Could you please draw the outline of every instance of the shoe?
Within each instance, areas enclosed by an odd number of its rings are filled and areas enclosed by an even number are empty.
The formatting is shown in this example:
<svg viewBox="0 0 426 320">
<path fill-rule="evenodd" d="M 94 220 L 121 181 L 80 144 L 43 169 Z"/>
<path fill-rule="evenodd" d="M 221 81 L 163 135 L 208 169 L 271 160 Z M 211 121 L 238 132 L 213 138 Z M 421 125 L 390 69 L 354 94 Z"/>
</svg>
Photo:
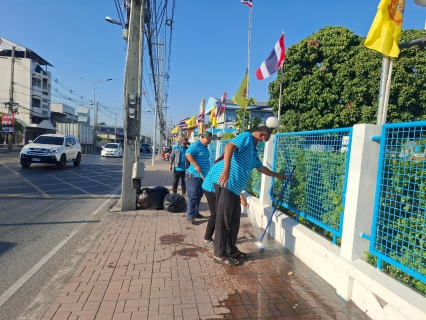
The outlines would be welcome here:
<svg viewBox="0 0 426 320">
<path fill-rule="evenodd" d="M 198 222 L 194 221 L 196 220 L 191 220 L 187 219 L 188 222 L 194 225 L 198 225 Z"/>
<path fill-rule="evenodd" d="M 182 197 L 183 196 L 186 198 L 188 198 L 188 195 L 186 193 L 182 193 Z"/>
<path fill-rule="evenodd" d="M 213 258 L 213 261 L 218 264 L 221 264 L 227 266 L 234 266 L 239 265 L 240 261 L 229 257 L 224 257 L 219 260 L 215 258 Z"/>
<path fill-rule="evenodd" d="M 200 214 L 198 214 L 198 215 L 194 217 L 197 219 L 201 219 L 206 218 L 206 217 Z"/>
<path fill-rule="evenodd" d="M 214 247 L 214 243 L 213 240 L 210 240 L 206 242 L 204 240 L 203 242 L 203 246 L 208 248 L 212 248 Z"/>
<path fill-rule="evenodd" d="M 228 255 L 232 258 L 236 260 L 248 260 L 251 256 L 249 254 L 239 251 L 239 252 L 233 255 Z"/>
</svg>

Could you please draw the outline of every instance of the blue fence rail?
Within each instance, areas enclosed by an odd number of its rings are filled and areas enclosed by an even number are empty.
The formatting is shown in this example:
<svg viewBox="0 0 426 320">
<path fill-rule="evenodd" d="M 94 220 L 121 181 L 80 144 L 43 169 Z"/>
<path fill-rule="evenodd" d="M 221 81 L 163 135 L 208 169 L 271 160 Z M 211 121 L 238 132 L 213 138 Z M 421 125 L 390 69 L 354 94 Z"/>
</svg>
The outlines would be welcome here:
<svg viewBox="0 0 426 320">
<path fill-rule="evenodd" d="M 382 262 L 384 261 L 396 267 L 419 280 L 426 283 L 426 141 L 426 121 L 406 123 L 390 124 L 383 125 L 381 136 L 372 138 L 380 142 L 379 166 L 371 236 L 363 236 L 370 240 L 370 253 L 376 256 L 378 269 L 382 269 Z"/>
<path fill-rule="evenodd" d="M 293 165 L 296 165 L 296 170 L 290 183 L 287 187 L 283 201 L 279 204 L 296 213 L 296 220 L 302 217 L 326 230 L 333 235 L 333 243 L 337 243 L 337 237 L 342 237 L 342 231 L 344 200 L 346 189 L 349 163 L 352 128 L 343 128 L 339 129 L 321 130 L 316 131 L 278 134 L 276 136 L 273 166 L 273 171 L 289 173 Z M 273 179 L 271 189 L 271 198 L 274 202 L 278 201 L 278 196 L 282 187 L 283 181 Z"/>
</svg>

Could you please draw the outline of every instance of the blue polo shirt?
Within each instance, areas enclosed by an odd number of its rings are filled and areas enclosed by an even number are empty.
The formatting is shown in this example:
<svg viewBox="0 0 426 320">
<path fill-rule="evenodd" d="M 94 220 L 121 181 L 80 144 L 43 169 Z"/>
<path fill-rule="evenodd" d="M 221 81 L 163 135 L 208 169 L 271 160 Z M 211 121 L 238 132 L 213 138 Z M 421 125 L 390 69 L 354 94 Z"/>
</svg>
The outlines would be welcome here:
<svg viewBox="0 0 426 320">
<path fill-rule="evenodd" d="M 197 140 L 197 141 L 189 146 L 186 152 L 186 154 L 188 154 L 192 155 L 200 167 L 202 173 L 205 178 L 210 169 L 210 153 L 207 147 L 199 140 Z M 195 168 L 192 163 L 191 163 L 188 169 L 189 173 L 196 177 L 201 178 L 200 174 L 195 170 Z"/>
<path fill-rule="evenodd" d="M 231 160 L 231 167 L 228 182 L 226 188 L 230 191 L 237 195 L 239 195 L 246 187 L 251 171 L 255 168 L 260 168 L 264 166 L 259 159 L 257 150 L 254 142 L 254 138 L 250 132 L 243 132 L 230 141 L 239 148 L 234 151 Z M 218 184 L 219 178 L 224 168 L 224 161 L 220 161 L 214 164 L 208 175 L 206 176 L 202 186 L 205 191 L 214 192 L 214 183 Z"/>
<path fill-rule="evenodd" d="M 180 156 L 177 162 L 175 159 L 175 163 L 177 164 L 174 169 L 176 171 L 186 171 L 185 160 L 186 159 L 185 155 L 187 148 L 184 148 L 180 145 L 174 147 L 174 150 L 180 149 Z"/>
</svg>

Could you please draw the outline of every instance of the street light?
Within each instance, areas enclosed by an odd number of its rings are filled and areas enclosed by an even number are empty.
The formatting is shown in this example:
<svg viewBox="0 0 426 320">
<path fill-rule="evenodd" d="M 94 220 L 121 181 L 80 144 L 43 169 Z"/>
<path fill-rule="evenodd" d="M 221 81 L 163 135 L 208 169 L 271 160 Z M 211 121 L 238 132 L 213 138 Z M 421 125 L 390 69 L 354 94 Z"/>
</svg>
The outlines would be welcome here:
<svg viewBox="0 0 426 320">
<path fill-rule="evenodd" d="M 414 0 L 415 3 L 420 6 L 426 7 L 426 0 Z"/>
<path fill-rule="evenodd" d="M 110 23 L 122 26 L 122 23 L 108 16 L 105 17 L 106 21 L 110 22 Z"/>
<path fill-rule="evenodd" d="M 278 125 L 278 119 L 274 117 L 269 117 L 266 121 L 266 125 L 267 127 L 272 129 L 277 127 Z"/>
<path fill-rule="evenodd" d="M 95 100 L 95 87 L 97 83 L 102 82 L 114 80 L 112 78 L 96 81 L 89 80 L 81 77 L 78 78 L 92 83 L 93 83 L 93 89 L 94 87 L 93 96 L 94 115 L 94 129 L 95 133 L 94 140 L 94 147 L 96 147 L 97 131 L 97 116 L 98 110 Z"/>
<path fill-rule="evenodd" d="M 218 132 L 216 135 L 219 140 L 223 137 L 223 132 Z"/>
</svg>

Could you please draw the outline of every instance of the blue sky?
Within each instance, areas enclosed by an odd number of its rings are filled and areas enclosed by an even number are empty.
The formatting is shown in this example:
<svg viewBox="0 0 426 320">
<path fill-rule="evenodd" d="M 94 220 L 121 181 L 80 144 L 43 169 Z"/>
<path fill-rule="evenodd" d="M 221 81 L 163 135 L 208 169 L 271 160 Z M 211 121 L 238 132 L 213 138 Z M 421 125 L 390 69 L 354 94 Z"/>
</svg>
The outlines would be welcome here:
<svg viewBox="0 0 426 320">
<path fill-rule="evenodd" d="M 33 50 L 52 64 L 52 79 L 58 79 L 62 87 L 52 82 L 52 86 L 69 95 L 68 89 L 88 99 L 93 98 L 93 84 L 78 78 L 82 77 L 94 81 L 113 77 L 113 81 L 98 83 L 96 87 L 96 100 L 112 108 L 99 111 L 100 120 L 114 125 L 114 116 L 109 116 L 112 110 L 119 113 L 119 123 L 121 118 L 125 56 L 125 42 L 122 38 L 122 28 L 105 21 L 105 15 L 118 19 L 114 0 L 75 0 L 71 1 L 57 0 L 0 0 L 0 36 L 8 39 Z M 176 0 L 170 61 L 167 121 L 172 117 L 174 123 L 187 116 L 197 114 L 201 98 L 220 97 L 226 90 L 230 99 L 239 87 L 247 67 L 247 47 L 248 7 L 237 0 Z M 360 36 L 366 36 L 376 13 L 379 0 L 329 0 L 325 1 L 311 0 L 253 0 L 253 15 L 250 68 L 250 96 L 262 101 L 268 101 L 268 84 L 275 76 L 259 81 L 255 79 L 254 73 L 271 50 L 284 29 L 286 35 L 285 42 L 286 48 L 298 42 L 325 26 L 345 26 Z M 413 0 L 406 0 L 403 29 L 421 29 L 425 28 L 426 8 L 417 6 Z M 152 130 L 154 118 L 152 114 L 144 112 L 142 120 L 143 132 L 149 134 Z M 144 98 L 142 110 L 151 110 L 148 102 Z M 67 102 L 52 96 L 52 102 Z M 69 102 L 71 106 L 78 107 L 77 103 Z"/>
</svg>

